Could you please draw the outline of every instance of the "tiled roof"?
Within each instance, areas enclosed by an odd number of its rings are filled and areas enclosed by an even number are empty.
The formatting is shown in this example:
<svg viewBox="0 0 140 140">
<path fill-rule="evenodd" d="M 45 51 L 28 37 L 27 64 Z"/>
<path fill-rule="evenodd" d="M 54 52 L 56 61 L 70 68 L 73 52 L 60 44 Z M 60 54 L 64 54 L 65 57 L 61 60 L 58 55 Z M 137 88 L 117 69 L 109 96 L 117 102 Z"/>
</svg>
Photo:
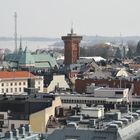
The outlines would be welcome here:
<svg viewBox="0 0 140 140">
<path fill-rule="evenodd" d="M 25 71 L 15 71 L 11 72 L 5 71 L 0 71 L 0 77 L 1 79 L 12 78 L 22 78 L 35 77 L 34 75 L 29 72 Z"/>
</svg>

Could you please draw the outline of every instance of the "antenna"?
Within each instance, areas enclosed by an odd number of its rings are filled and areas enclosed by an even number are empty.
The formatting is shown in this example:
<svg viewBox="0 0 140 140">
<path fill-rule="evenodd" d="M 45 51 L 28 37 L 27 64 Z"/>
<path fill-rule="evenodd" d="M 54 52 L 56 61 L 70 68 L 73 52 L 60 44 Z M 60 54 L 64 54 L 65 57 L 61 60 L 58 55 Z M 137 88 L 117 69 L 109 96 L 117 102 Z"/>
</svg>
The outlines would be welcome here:
<svg viewBox="0 0 140 140">
<path fill-rule="evenodd" d="M 15 52 L 17 55 L 17 13 L 15 11 L 14 15 L 15 25 L 15 31 L 14 35 L 15 41 Z"/>
<path fill-rule="evenodd" d="M 75 33 L 74 32 L 73 25 L 73 21 L 71 24 L 71 34 Z"/>
</svg>

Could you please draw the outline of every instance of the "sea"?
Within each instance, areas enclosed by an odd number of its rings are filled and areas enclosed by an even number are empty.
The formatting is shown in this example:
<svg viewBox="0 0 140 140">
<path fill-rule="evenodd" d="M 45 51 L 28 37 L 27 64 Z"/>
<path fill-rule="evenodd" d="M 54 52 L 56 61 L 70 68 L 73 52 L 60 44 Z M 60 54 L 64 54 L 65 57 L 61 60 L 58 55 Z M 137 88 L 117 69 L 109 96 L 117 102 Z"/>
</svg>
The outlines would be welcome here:
<svg viewBox="0 0 140 140">
<path fill-rule="evenodd" d="M 27 46 L 30 51 L 34 51 L 38 49 L 42 49 L 49 50 L 56 48 L 59 48 L 53 44 L 57 43 L 53 41 L 22 41 L 22 46 L 23 50 L 24 50 L 26 46 Z M 16 50 L 15 49 L 15 45 L 14 41 L 0 41 L 0 49 L 3 50 L 8 49 L 12 51 Z M 17 43 L 18 49 L 20 45 L 20 44 L 19 40 Z"/>
</svg>

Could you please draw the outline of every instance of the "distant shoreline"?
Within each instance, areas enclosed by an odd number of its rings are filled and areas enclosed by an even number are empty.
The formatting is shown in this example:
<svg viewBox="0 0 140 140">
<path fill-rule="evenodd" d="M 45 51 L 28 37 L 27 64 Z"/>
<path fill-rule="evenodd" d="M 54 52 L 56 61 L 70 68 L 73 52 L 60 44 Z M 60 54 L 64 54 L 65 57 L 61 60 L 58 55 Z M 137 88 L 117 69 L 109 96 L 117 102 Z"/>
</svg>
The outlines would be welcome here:
<svg viewBox="0 0 140 140">
<path fill-rule="evenodd" d="M 49 49 L 58 48 L 62 48 L 64 47 L 63 40 L 62 42 L 61 38 L 57 38 L 41 37 L 24 37 L 22 38 L 22 42 L 23 50 L 27 44 L 28 47 L 30 51 L 31 50 L 33 51 L 37 49 Z M 137 45 L 138 41 L 140 41 L 140 36 L 133 36 L 119 37 L 115 37 L 97 36 L 84 36 L 83 34 L 83 39 L 81 43 L 81 45 L 86 46 L 92 46 L 96 44 L 105 43 L 112 42 L 110 43 L 117 44 L 121 44 L 122 42 L 127 45 L 128 43 L 132 43 L 136 45 Z M 11 50 L 15 49 L 14 48 L 14 38 L 12 37 L 0 37 L 0 49 L 3 49 L 7 48 Z M 18 47 L 20 43 L 20 38 L 17 39 Z"/>
</svg>

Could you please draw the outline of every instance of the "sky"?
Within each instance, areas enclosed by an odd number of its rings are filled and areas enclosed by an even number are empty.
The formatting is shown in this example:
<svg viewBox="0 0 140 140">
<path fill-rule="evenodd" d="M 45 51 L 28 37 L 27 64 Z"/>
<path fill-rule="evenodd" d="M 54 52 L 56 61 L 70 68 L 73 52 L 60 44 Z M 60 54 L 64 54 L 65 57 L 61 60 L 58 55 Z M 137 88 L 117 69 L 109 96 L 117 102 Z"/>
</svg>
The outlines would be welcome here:
<svg viewBox="0 0 140 140">
<path fill-rule="evenodd" d="M 123 36 L 140 35 L 140 0 L 0 0 L 0 37 L 3 36 L 10 37 L 14 36 L 14 12 L 17 12 L 18 17 L 17 18 L 17 22 L 18 36 L 23 36 L 23 37 L 27 36 L 52 37 L 61 37 L 62 35 L 66 35 L 70 30 L 72 22 L 74 30 L 77 34 L 84 35 L 90 35 L 113 36 L 119 36 L 120 34 Z"/>
</svg>

